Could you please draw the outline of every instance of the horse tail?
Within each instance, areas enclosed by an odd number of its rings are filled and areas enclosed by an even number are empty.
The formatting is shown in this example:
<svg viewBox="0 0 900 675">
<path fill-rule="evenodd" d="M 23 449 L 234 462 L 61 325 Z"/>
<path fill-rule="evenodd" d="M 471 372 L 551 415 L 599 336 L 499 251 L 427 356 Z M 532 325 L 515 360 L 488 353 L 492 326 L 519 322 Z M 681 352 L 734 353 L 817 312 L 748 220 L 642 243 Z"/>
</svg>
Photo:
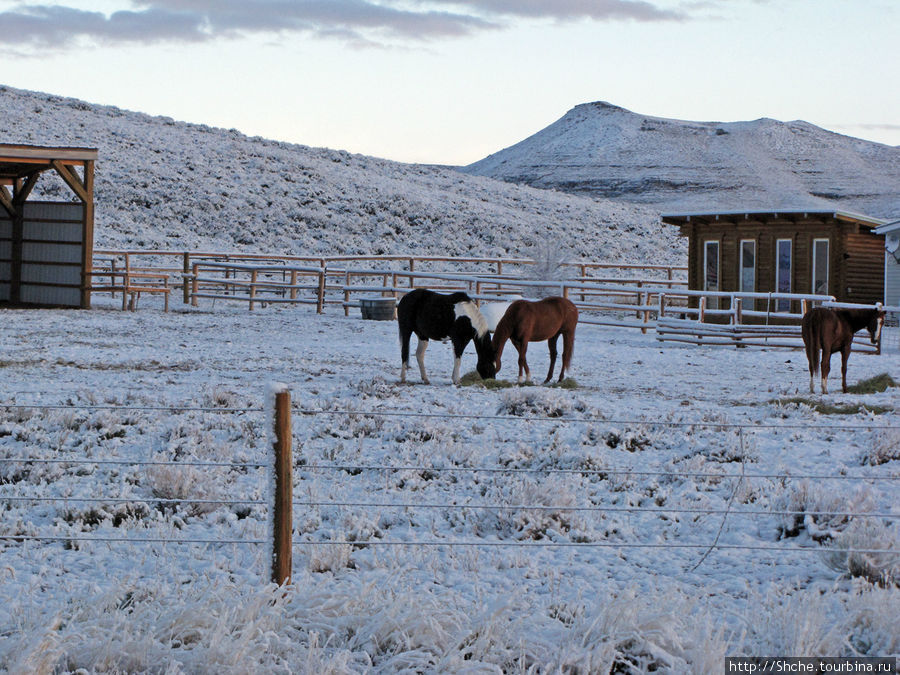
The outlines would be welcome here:
<svg viewBox="0 0 900 675">
<path fill-rule="evenodd" d="M 821 327 L 817 321 L 812 320 L 812 316 L 809 312 L 801 322 L 801 333 L 803 340 L 807 357 L 811 376 L 818 375 L 820 366 L 819 362 L 820 358 L 820 351 L 819 347 Z"/>
<path fill-rule="evenodd" d="M 489 329 L 488 322 L 473 301 L 467 300 L 455 304 L 455 315 L 457 319 L 463 316 L 468 317 L 478 338 L 482 338 L 488 333 Z"/>
</svg>

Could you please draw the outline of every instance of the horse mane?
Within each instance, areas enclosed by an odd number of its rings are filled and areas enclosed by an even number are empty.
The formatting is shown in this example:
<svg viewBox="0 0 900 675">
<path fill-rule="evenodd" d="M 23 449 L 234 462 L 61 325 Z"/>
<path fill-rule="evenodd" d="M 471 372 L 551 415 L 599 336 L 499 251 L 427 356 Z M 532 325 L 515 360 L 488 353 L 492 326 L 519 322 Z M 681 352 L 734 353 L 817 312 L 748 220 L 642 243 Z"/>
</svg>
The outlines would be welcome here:
<svg viewBox="0 0 900 675">
<path fill-rule="evenodd" d="M 477 337 L 482 338 L 490 330 L 487 321 L 473 301 L 469 299 L 454 303 L 456 318 L 464 316 L 469 318 L 476 333 Z"/>
</svg>

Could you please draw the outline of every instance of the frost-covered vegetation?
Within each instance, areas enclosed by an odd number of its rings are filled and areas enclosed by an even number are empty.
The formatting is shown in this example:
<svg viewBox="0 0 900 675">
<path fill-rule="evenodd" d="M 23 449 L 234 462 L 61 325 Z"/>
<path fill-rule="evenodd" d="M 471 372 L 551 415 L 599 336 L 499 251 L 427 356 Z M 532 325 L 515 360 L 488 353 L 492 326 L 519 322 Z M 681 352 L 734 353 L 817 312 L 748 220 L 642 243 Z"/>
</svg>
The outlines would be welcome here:
<svg viewBox="0 0 900 675">
<path fill-rule="evenodd" d="M 890 553 L 848 554 L 843 549 L 897 550 L 900 461 L 891 454 L 896 414 L 838 416 L 777 402 L 807 385 L 806 366 L 778 351 L 659 346 L 651 336 L 591 326 L 578 328 L 573 388 L 451 386 L 451 347 L 433 344 L 432 385 L 399 385 L 396 325 L 292 308 L 140 311 L 0 311 L 0 403 L 17 406 L 0 409 L 0 491 L 5 510 L 0 533 L 17 538 L 0 541 L 0 669 L 12 672 L 355 672 L 438 671 L 721 672 L 723 656 L 741 654 L 898 655 L 898 558 Z M 269 551 L 266 543 L 268 526 L 268 439 L 262 400 L 272 379 L 288 383 L 294 400 L 294 578 L 286 591 L 269 586 Z M 898 395 L 891 390 L 828 398 L 895 409 Z M 851 364 L 851 380 L 883 372 L 892 355 L 860 357 Z M 135 544 L 102 540 L 122 538 L 172 540 Z M 535 349 L 535 369 L 546 367 L 546 351 Z M 470 346 L 463 368 L 475 366 Z"/>
<path fill-rule="evenodd" d="M 597 261 L 684 264 L 686 248 L 675 227 L 660 224 L 656 210 L 512 185 L 491 179 L 466 175 L 447 167 L 404 164 L 345 152 L 247 137 L 236 131 L 184 123 L 52 95 L 0 87 L 0 105 L 5 131 L 2 143 L 98 147 L 96 170 L 96 242 L 99 246 L 255 252 L 301 255 L 380 254 L 454 255 L 523 257 L 545 237 L 566 241 L 573 257 Z M 50 174 L 39 181 L 36 195 L 52 199 L 71 199 L 71 192 Z"/>
</svg>

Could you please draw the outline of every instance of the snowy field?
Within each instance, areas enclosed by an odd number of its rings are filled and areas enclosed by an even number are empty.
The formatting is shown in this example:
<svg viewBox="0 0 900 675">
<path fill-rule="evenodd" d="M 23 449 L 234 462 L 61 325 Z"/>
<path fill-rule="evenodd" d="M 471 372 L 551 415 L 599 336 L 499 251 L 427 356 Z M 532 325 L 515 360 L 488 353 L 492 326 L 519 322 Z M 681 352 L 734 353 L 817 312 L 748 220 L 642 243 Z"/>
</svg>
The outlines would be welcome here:
<svg viewBox="0 0 900 675">
<path fill-rule="evenodd" d="M 900 541 L 900 391 L 809 397 L 805 358 L 800 351 L 678 346 L 629 330 L 580 325 L 572 365 L 576 388 L 451 386 L 452 353 L 449 344 L 431 344 L 426 357 L 432 385 L 421 385 L 413 357 L 410 384 L 400 386 L 397 324 L 273 306 L 258 312 L 224 306 L 164 314 L 151 306 L 129 314 L 102 297 L 94 311 L 0 311 L 0 417 L 0 599 L 0 672 L 316 673 L 383 672 L 722 672 L 724 655 L 900 655 L 900 565 L 896 553 L 842 554 L 845 549 L 897 551 Z M 263 407 L 267 382 L 289 383 L 294 405 L 294 584 L 284 591 L 269 585 L 268 496 L 270 450 Z M 882 356 L 853 355 L 849 382 L 900 371 L 895 350 Z M 529 349 L 531 370 L 542 379 L 549 358 L 544 344 Z M 515 380 L 515 352 L 508 346 L 500 379 Z M 468 346 L 461 372 L 474 371 L 474 347 Z"/>
</svg>

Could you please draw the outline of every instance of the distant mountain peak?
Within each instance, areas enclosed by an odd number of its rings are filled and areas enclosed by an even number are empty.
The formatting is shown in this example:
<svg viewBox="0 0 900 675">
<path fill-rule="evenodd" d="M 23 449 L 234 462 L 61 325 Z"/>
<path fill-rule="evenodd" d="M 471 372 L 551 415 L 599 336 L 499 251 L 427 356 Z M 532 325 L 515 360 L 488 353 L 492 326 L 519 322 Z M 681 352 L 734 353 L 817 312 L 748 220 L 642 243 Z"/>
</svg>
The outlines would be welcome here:
<svg viewBox="0 0 900 675">
<path fill-rule="evenodd" d="M 663 210 L 720 210 L 793 206 L 838 207 L 882 217 L 892 217 L 900 213 L 900 149 L 834 133 L 802 120 L 784 122 L 767 117 L 749 121 L 724 122 L 679 120 L 636 113 L 603 100 L 577 105 L 554 123 L 525 140 L 464 168 L 465 172 L 538 187 L 650 205 Z"/>
</svg>

